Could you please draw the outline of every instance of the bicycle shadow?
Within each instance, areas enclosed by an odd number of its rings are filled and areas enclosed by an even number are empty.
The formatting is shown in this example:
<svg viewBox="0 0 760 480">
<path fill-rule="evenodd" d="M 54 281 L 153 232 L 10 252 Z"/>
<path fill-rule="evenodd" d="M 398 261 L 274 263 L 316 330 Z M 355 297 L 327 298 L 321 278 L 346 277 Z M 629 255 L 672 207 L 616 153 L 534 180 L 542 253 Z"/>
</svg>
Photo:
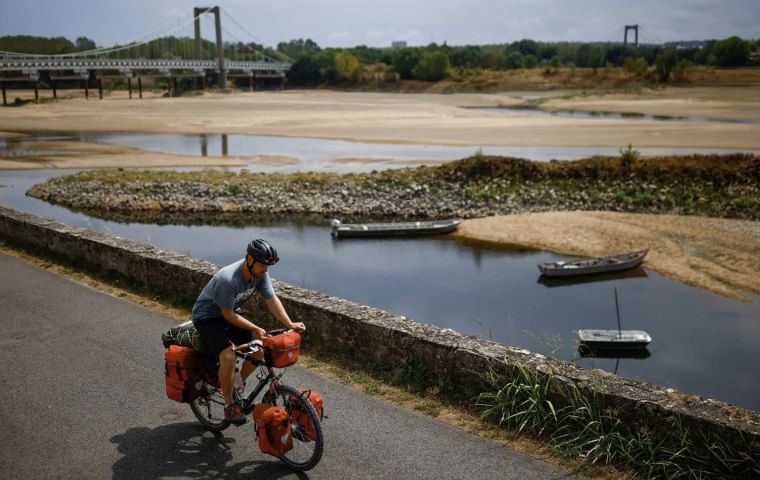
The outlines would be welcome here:
<svg viewBox="0 0 760 480">
<path fill-rule="evenodd" d="M 170 477 L 184 477 L 196 479 L 240 479 L 244 478 L 273 479 L 288 477 L 306 480 L 310 477 L 303 472 L 295 472 L 276 460 L 239 461 L 233 464 L 232 445 L 237 441 L 221 432 L 209 432 L 195 423 L 181 423 L 160 426 L 152 429 L 147 427 L 136 427 L 111 437 L 110 442 L 118 445 L 117 449 L 123 456 L 112 465 L 113 480 L 154 479 Z M 249 447 L 257 449 L 257 444 Z"/>
</svg>

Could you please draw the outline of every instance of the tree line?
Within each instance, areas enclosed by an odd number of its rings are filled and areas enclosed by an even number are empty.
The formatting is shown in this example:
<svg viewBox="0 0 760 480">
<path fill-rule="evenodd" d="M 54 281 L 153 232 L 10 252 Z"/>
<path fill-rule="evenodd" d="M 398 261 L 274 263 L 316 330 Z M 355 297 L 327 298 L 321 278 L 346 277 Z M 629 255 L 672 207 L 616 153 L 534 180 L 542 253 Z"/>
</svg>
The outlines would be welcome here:
<svg viewBox="0 0 760 480">
<path fill-rule="evenodd" d="M 735 67 L 758 64 L 759 40 L 743 40 L 736 36 L 721 40 L 706 41 L 703 46 L 681 48 L 673 46 L 653 45 L 626 46 L 612 43 L 544 42 L 525 39 L 508 44 L 454 46 L 433 44 L 422 47 L 410 47 L 398 49 L 361 46 L 350 48 L 320 48 L 314 41 L 299 39 L 278 44 L 276 50 L 295 60 L 288 76 L 289 82 L 298 85 L 332 84 L 341 82 L 360 83 L 372 76 L 382 76 L 387 82 L 396 79 L 434 81 L 442 80 L 454 71 L 505 70 L 544 68 L 556 70 L 561 67 L 597 68 L 609 66 L 622 67 L 633 74 L 653 70 L 659 80 L 666 81 L 674 75 L 682 74 L 694 65 L 706 65 L 724 67 Z"/>
<path fill-rule="evenodd" d="M 432 43 L 424 47 L 382 48 L 359 46 L 348 48 L 322 48 L 311 39 L 295 39 L 272 48 L 255 43 L 227 42 L 223 45 L 225 57 L 240 60 L 291 60 L 293 64 L 288 74 L 289 84 L 306 86 L 323 84 L 389 82 L 400 80 L 440 81 L 455 72 L 477 73 L 484 70 L 509 70 L 542 68 L 555 70 L 561 67 L 597 68 L 610 66 L 621 67 L 634 74 L 654 73 L 661 82 L 684 75 L 693 65 L 708 65 L 724 67 L 736 67 L 760 63 L 760 41 L 743 39 L 734 36 L 723 40 L 709 40 L 702 47 L 691 46 L 683 48 L 664 45 L 643 45 L 635 46 L 612 43 L 540 42 L 528 39 L 505 44 L 454 46 Z M 97 48 L 95 42 L 86 37 L 79 37 L 73 42 L 63 37 L 49 38 L 20 35 L 0 37 L 0 50 L 36 54 L 60 54 L 81 52 Z M 111 57 L 128 56 L 132 58 L 195 58 L 195 42 L 192 37 L 162 37 L 119 53 L 112 53 Z M 212 58 L 216 55 L 214 42 L 201 40 L 201 58 Z"/>
</svg>

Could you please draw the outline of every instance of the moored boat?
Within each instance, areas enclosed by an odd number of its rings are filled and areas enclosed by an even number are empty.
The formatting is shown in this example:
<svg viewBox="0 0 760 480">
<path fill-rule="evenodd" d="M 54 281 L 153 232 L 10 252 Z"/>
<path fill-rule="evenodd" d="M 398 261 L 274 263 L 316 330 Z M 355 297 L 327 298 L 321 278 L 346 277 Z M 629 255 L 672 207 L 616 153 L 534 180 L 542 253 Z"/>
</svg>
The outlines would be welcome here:
<svg viewBox="0 0 760 480">
<path fill-rule="evenodd" d="M 580 343 L 592 350 L 607 349 L 638 349 L 646 347 L 652 340 L 651 336 L 646 332 L 639 330 L 616 330 L 594 329 L 586 329 L 578 331 Z"/>
<path fill-rule="evenodd" d="M 572 261 L 566 262 L 562 261 L 549 263 L 542 263 L 538 265 L 540 272 L 544 275 L 551 277 L 560 277 L 619 271 L 634 268 L 640 265 L 648 252 L 647 250 L 633 252 L 596 258 L 585 260 Z"/>
<path fill-rule="evenodd" d="M 442 220 L 407 222 L 371 223 L 359 224 L 344 224 L 337 220 L 331 220 L 331 235 L 337 238 L 356 237 L 375 237 L 398 236 L 435 235 L 449 233 L 455 230 L 462 221 L 459 219 L 446 219 Z"/>
</svg>

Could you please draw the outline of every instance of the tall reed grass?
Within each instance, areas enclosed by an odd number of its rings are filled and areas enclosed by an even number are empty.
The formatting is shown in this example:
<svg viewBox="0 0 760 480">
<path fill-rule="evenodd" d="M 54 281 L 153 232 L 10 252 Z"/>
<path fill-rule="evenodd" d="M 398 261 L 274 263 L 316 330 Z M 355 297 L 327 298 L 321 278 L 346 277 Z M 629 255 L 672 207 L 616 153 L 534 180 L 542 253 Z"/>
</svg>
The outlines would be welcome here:
<svg viewBox="0 0 760 480">
<path fill-rule="evenodd" d="M 578 458 L 589 464 L 623 466 L 643 478 L 690 479 L 760 479 L 760 441 L 740 436 L 738 441 L 730 441 L 716 433 L 685 424 L 684 419 L 678 416 L 668 417 L 658 424 L 633 427 L 623 421 L 621 413 L 610 406 L 601 384 L 584 389 L 562 382 L 551 373 L 545 373 L 521 364 L 510 366 L 505 364 L 498 367 L 492 366 L 483 376 L 490 388 L 476 398 L 476 405 L 481 409 L 482 417 L 490 419 L 508 429 L 548 439 L 555 454 L 564 458 Z"/>
</svg>

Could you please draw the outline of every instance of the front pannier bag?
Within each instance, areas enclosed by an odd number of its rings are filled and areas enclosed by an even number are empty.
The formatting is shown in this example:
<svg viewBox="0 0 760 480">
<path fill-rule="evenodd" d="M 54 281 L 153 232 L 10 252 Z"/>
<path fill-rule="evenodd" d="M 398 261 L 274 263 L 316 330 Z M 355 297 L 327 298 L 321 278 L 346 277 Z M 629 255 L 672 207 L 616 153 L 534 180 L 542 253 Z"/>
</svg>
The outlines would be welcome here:
<svg viewBox="0 0 760 480">
<path fill-rule="evenodd" d="M 293 401 L 294 407 L 291 412 L 290 417 L 293 424 L 293 428 L 299 427 L 305 436 L 312 441 L 316 441 L 316 432 L 311 418 L 305 410 L 297 407 L 301 407 L 302 403 Z M 300 390 L 303 396 L 307 398 L 314 407 L 320 420 L 323 420 L 323 399 L 320 394 L 312 390 L 308 390 L 301 388 Z"/>
<path fill-rule="evenodd" d="M 259 447 L 262 452 L 276 457 L 280 457 L 293 448 L 291 425 L 289 416 L 285 408 L 264 403 L 255 406 L 253 412 L 257 433 L 259 437 Z"/>
<path fill-rule="evenodd" d="M 165 353 L 165 375 L 166 391 L 167 397 L 181 403 L 189 403 L 196 399 L 200 394 L 200 390 L 203 384 L 202 373 L 202 369 L 197 354 L 192 348 L 175 345 L 170 345 L 168 350 Z"/>
<path fill-rule="evenodd" d="M 299 355 L 301 338 L 298 332 L 292 331 L 286 333 L 270 337 L 263 338 L 263 343 L 266 350 L 265 356 L 267 364 L 278 368 L 282 368 L 290 366 L 296 363 Z"/>
</svg>

